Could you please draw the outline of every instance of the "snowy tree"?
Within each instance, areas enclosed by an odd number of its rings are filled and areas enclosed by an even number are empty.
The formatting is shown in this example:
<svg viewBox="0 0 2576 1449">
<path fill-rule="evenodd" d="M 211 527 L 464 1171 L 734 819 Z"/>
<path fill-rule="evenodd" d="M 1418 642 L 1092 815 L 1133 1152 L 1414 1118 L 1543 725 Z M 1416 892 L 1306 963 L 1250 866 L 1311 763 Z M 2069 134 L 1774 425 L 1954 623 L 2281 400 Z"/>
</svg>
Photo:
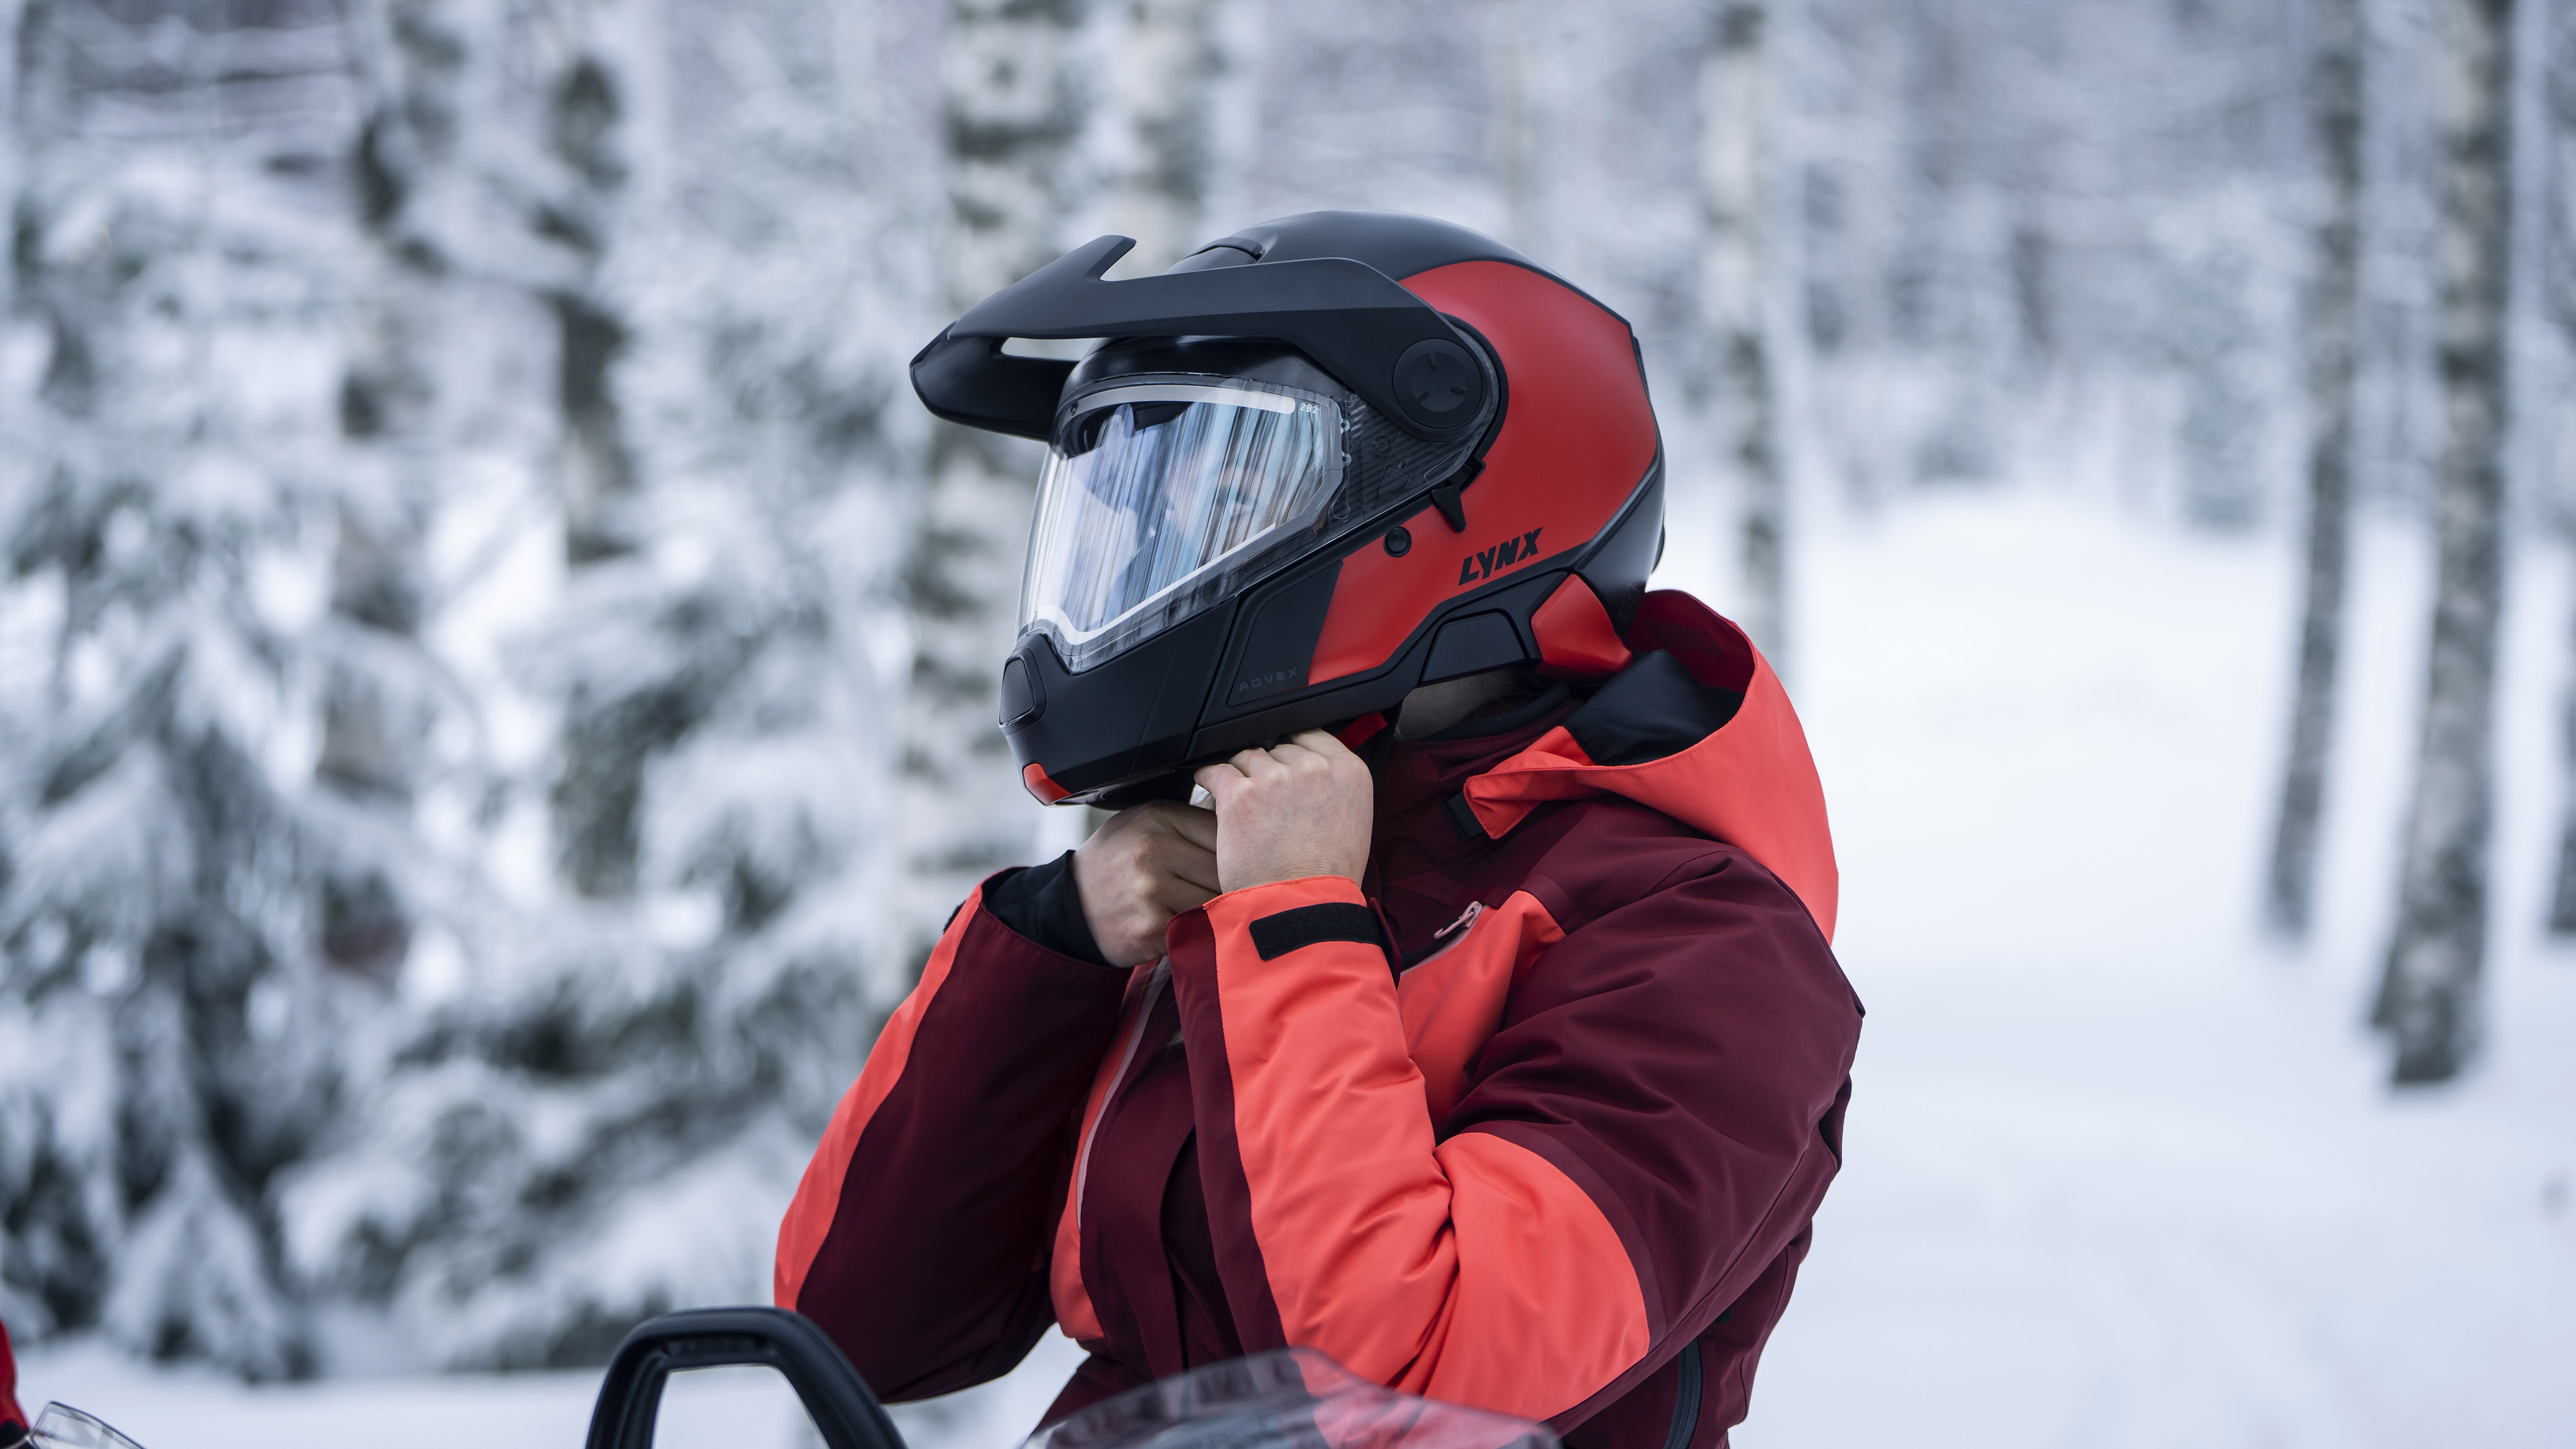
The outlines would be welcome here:
<svg viewBox="0 0 2576 1449">
<path fill-rule="evenodd" d="M 2001 99 L 1991 87 L 2008 14 L 1913 5 L 1894 18 L 1905 30 L 1906 65 L 1902 91 L 1906 135 L 1898 243 L 1882 261 L 1892 344 L 1914 361 L 1920 413 L 1905 430 L 1905 477 L 1916 484 L 1948 485 L 1989 481 L 2001 473 L 2004 462 L 1992 359 L 2001 349 L 1991 302 L 2000 273 L 1991 231 L 1997 189 L 1990 174 L 2000 166 L 1991 134 Z"/>
<path fill-rule="evenodd" d="M 1894 5 L 1881 0 L 1803 0 L 1775 51 L 1776 124 L 1784 129 L 1778 220 L 1805 349 L 1785 354 L 1784 461 L 1822 466 L 1865 504 L 1904 484 L 1943 488 L 2098 475 L 2138 500 L 2170 498 L 2187 520 L 2241 526 L 2263 517 L 2291 378 L 2286 366 L 2294 319 L 2285 279 L 2306 270 L 2284 184 L 2294 163 L 2281 81 L 2292 51 L 2288 7 L 2142 6 L 2087 0 L 2072 4 Z"/>
<path fill-rule="evenodd" d="M 1707 385 L 1727 474 L 1738 491 L 1737 553 L 1742 571 L 1740 621 L 1778 668 L 1787 668 L 1787 567 L 1788 495 L 1778 439 L 1776 361 L 1767 323 L 1767 297 L 1776 273 L 1767 244 L 1770 18 L 1764 0 L 1716 0 L 1709 9 L 1700 90 L 1701 193 L 1706 225 L 1702 295 L 1712 373 Z"/>
<path fill-rule="evenodd" d="M 2303 935 L 2309 924 L 2336 704 L 2348 560 L 2354 391 L 2360 287 L 2366 29 L 2363 0 L 2328 0 L 2315 9 L 2315 49 L 2307 87 L 2314 137 L 2325 180 L 2323 212 L 2315 229 L 2315 270 L 2305 316 L 2308 411 L 2306 582 L 2290 740 L 2266 894 L 2266 912 L 2274 929 L 2292 937 Z"/>
<path fill-rule="evenodd" d="M 433 707 L 420 697 L 428 671 L 419 668 L 419 633 L 427 600 L 422 553 L 447 439 L 439 432 L 442 272 L 452 264 L 418 202 L 456 157 L 463 44 L 450 16 L 424 5 L 356 5 L 346 13 L 351 29 L 371 33 L 348 47 L 358 66 L 362 116 L 350 159 L 357 215 L 366 242 L 353 288 L 351 340 L 339 390 L 339 429 L 349 443 L 338 500 L 327 639 L 335 645 L 322 700 L 316 780 L 353 810 L 382 813 L 384 834 L 404 834 Z M 385 870 L 355 862 L 326 872 L 319 883 L 319 945 L 327 962 L 388 985 L 396 978 L 409 947 L 412 923 Z"/>
<path fill-rule="evenodd" d="M 2547 8 L 2543 33 L 2547 48 L 2541 61 L 2545 153 L 2541 174 L 2547 204 L 2543 224 L 2543 299 L 2549 315 L 2572 345 L 2576 347 L 2576 8 L 2559 2 Z"/>
<path fill-rule="evenodd" d="M 2181 515 L 2191 524 L 2218 531 L 2245 530 L 2266 520 L 2271 471 L 2266 446 L 2275 389 L 2268 385 L 2280 353 L 2263 314 L 2275 269 L 2269 221 L 2246 195 L 2219 193 L 2176 208 L 2185 219 L 2163 250 L 2160 289 L 2164 315 L 2159 343 L 2179 396 L 2175 430 Z"/>
<path fill-rule="evenodd" d="M 2185 522 L 2211 530 L 2241 530 L 2267 522 L 2274 515 L 2273 480 L 2288 471 L 2292 458 L 2276 446 L 2297 373 L 2285 365 L 2300 343 L 2290 279 L 2308 274 L 2315 244 L 2280 197 L 2304 192 L 2306 157 L 2283 138 L 2294 134 L 2296 88 L 2280 83 L 2296 71 L 2280 8 L 2175 6 L 2171 33 L 2161 51 L 2167 76 L 2191 75 L 2197 103 L 2172 119 L 2193 126 L 2170 145 L 2142 147 L 2160 164 L 2147 215 L 2150 315 L 2137 319 L 2136 339 L 2161 367 L 2158 381 L 2169 403 L 2177 508 Z"/>
<path fill-rule="evenodd" d="M 996 721 L 999 669 L 1013 642 L 1019 577 L 1040 457 L 1026 442 L 951 425 L 935 431 L 904 570 L 912 655 L 901 725 L 901 797 L 895 818 L 909 878 L 897 903 L 915 959 L 924 959 L 938 927 L 978 878 L 1031 854 L 1036 817 Z M 943 60 L 943 123 L 950 205 L 943 291 L 958 312 L 1054 259 L 1071 205 L 1066 164 L 1085 128 L 1078 41 L 1086 6 L 1075 0 L 953 0 Z"/>
<path fill-rule="evenodd" d="M 1906 57 L 1901 28 L 1888 23 L 1875 4 L 1807 0 L 1795 89 L 1782 111 L 1798 115 L 1801 139 L 1796 166 L 1781 173 L 1795 191 L 1783 215 L 1793 218 L 1800 287 L 1792 307 L 1811 378 L 1799 427 L 1819 466 L 1856 505 L 1872 506 L 1908 471 L 1899 416 L 1884 397 L 1895 353 L 1887 303 L 1894 290 L 1884 284 L 1896 253 L 1897 203 L 1912 169 L 1905 154 L 1905 116 L 1888 98 L 1902 91 Z"/>
<path fill-rule="evenodd" d="M 1499 0 L 1491 8 L 1493 36 L 1489 44 L 1495 96 L 1491 106 L 1494 168 L 1502 198 L 1505 239 L 1529 255 L 1544 255 L 1548 220 L 1540 200 L 1541 132 L 1550 113 L 1540 94 L 1539 72 L 1542 66 L 1536 20 L 1525 0 Z"/>
<path fill-rule="evenodd" d="M 2576 350 L 2576 7 L 2562 2 L 2549 7 L 2543 80 L 2546 155 L 2543 173 L 2547 203 L 2540 260 L 2545 305 L 2569 347 Z M 2550 934 L 2561 937 L 2576 936 L 2576 685 L 2572 685 L 2562 706 L 2561 755 L 2566 794 L 2548 921 Z M 2571 625 L 2567 638 L 2576 646 L 2576 625 Z"/>
<path fill-rule="evenodd" d="M 604 15 L 577 0 L 558 8 L 559 34 L 543 84 L 545 150 L 556 166 L 538 224 L 574 258 L 569 274 L 545 296 L 555 320 L 555 402 L 561 434 L 554 472 L 563 508 L 566 558 L 578 575 L 627 559 L 642 543 L 633 458 L 614 384 L 614 367 L 631 338 L 631 326 L 605 285 L 632 168 L 620 126 L 629 123 L 637 77 L 604 42 Z M 558 867 L 577 892 L 596 899 L 617 900 L 634 890 L 640 845 L 640 791 L 648 758 L 686 733 L 704 706 L 705 691 L 691 683 L 573 674 L 565 679 L 560 767 L 552 792 Z"/>
<path fill-rule="evenodd" d="M 623 134 L 660 172 L 599 267 L 575 259 L 598 313 L 621 318 L 615 355 L 558 365 L 560 518 L 614 520 L 605 546 L 569 570 L 561 600 L 512 647 L 517 687 L 577 722 L 522 783 L 560 813 L 582 749 L 621 750 L 626 838 L 611 853 L 557 858 L 557 874 L 486 901 L 466 984 L 372 1043 L 365 1125 L 293 1185 L 287 1222 L 296 1260 L 335 1290 L 384 1307 L 432 1359 L 449 1364 L 511 1366 L 597 1362 L 636 1319 L 667 1308 L 760 1298 L 779 1211 L 900 977 L 878 907 L 892 884 L 874 838 L 888 811 L 890 676 L 900 679 L 895 486 L 921 454 L 902 365 L 927 325 L 922 217 L 934 208 L 904 167 L 927 149 L 900 101 L 917 40 L 856 10 L 713 4 L 666 7 L 656 44 L 619 53 L 622 87 L 658 97 Z M 611 398 L 622 476 L 603 510 L 577 407 Z M 535 120 L 561 158 L 561 95 Z"/>
<path fill-rule="evenodd" d="M 2395 1044 L 2394 1080 L 2401 1085 L 2446 1081 L 2456 1076 L 2476 1050 L 2487 919 L 2487 867 L 2492 811 L 2492 714 L 2503 580 L 2504 444 L 2507 396 L 2505 319 L 2510 241 L 2511 0 L 2446 0 L 2440 11 L 2441 133 L 2440 361 L 2446 424 L 2436 509 L 2437 572 L 2425 698 L 2399 886 L 2399 915 L 2371 1018 Z"/>
<path fill-rule="evenodd" d="M 0 533 L 8 561 L 9 685 L 0 705 L 0 1226 L 0 1315 L 28 1336 L 95 1327 L 140 1353 L 212 1357 L 254 1377 L 297 1374 L 312 1361 L 308 1330 L 277 1248 L 275 1188 L 332 1118 L 341 1025 L 351 1013 L 313 952 L 312 867 L 338 850 L 341 829 L 309 787 L 310 607 L 321 595 L 318 532 L 334 463 L 337 267 L 349 244 L 321 178 L 347 113 L 335 22 L 327 5 L 265 6 L 253 24 L 211 5 L 144 12 L 49 0 L 20 10 L 8 149 L 15 155 L 12 272 L 0 384 Z"/>
<path fill-rule="evenodd" d="M 1216 181 L 1219 90 L 1230 68 L 1222 46 L 1222 0 L 1128 0 L 1104 7 L 1097 21 L 1107 48 L 1095 118 L 1104 184 L 1083 220 L 1099 217 L 1097 229 L 1131 236 L 1138 245 L 1120 265 L 1128 273 L 1159 271 L 1207 240 L 1209 195 Z"/>
</svg>

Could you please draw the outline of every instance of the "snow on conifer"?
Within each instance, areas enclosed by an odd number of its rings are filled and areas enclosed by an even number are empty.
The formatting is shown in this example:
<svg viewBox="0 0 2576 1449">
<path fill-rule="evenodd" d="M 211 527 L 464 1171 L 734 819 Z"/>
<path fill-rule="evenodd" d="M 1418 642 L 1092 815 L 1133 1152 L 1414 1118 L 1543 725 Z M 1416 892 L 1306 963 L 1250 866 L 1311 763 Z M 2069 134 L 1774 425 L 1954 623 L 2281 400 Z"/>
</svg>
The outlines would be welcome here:
<svg viewBox="0 0 2576 1449">
<path fill-rule="evenodd" d="M 621 338 L 615 360 L 582 385 L 628 461 L 608 535 L 595 493 L 560 493 L 545 524 L 570 564 L 542 610 L 517 610 L 495 631 L 496 685 L 564 726 L 512 779 L 513 810 L 553 816 L 549 870 L 495 889 L 457 988 L 381 1025 L 360 1054 L 365 1102 L 331 1155 L 296 1180 L 286 1234 L 297 1262 L 330 1291 L 382 1306 L 435 1362 L 519 1366 L 597 1361 L 637 1318 L 673 1307 L 764 1299 L 777 1220 L 821 1128 L 903 985 L 885 893 L 891 701 L 905 654 L 891 577 L 905 503 L 896 488 L 927 432 L 912 416 L 901 363 L 936 320 L 907 310 L 904 268 L 923 265 L 902 178 L 864 163 L 888 117 L 871 98 L 887 41 L 848 16 L 758 6 L 673 9 L 666 46 L 589 60 L 622 149 L 657 158 L 642 204 L 673 206 L 592 261 L 584 304 Z M 670 59 L 710 54 L 726 62 L 712 75 Z M 586 811 L 566 818 L 566 781 L 578 779 Z"/>
<path fill-rule="evenodd" d="M 19 19 L 14 274 L 0 353 L 0 546 L 6 547 L 9 686 L 0 701 L 0 1074 L 0 1316 L 29 1337 L 96 1326 L 136 1352 L 210 1357 L 255 1377 L 299 1373 L 311 1359 L 301 1304 L 277 1254 L 272 1193 L 337 1105 L 333 1042 L 354 1003 L 309 951 L 311 864 L 352 846 L 351 831 L 308 790 L 312 630 L 320 588 L 318 507 L 329 487 L 336 340 L 331 306 L 346 227 L 300 175 L 335 114 L 313 27 L 288 6 L 276 26 L 241 38 L 256 95 L 227 90 L 228 69 L 159 76 L 145 35 L 83 6 L 34 8 Z M 200 130 L 232 103 L 259 104 L 271 121 L 249 135 Z"/>
</svg>

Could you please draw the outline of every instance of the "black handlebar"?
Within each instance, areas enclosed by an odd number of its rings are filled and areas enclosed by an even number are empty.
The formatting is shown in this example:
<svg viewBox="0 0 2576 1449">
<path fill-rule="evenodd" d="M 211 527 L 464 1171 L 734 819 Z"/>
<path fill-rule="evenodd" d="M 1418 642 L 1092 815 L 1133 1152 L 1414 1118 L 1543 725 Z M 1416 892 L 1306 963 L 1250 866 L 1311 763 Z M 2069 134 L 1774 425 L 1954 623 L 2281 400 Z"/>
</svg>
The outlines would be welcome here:
<svg viewBox="0 0 2576 1449">
<path fill-rule="evenodd" d="M 655 1317 L 632 1330 L 616 1349 L 603 1382 L 586 1441 L 587 1449 L 651 1449 L 664 1383 L 673 1370 L 742 1365 L 767 1365 L 787 1377 L 828 1449 L 907 1449 L 865 1381 L 831 1340 L 811 1321 L 794 1312 L 771 1307 L 736 1307 L 678 1312 Z"/>
</svg>

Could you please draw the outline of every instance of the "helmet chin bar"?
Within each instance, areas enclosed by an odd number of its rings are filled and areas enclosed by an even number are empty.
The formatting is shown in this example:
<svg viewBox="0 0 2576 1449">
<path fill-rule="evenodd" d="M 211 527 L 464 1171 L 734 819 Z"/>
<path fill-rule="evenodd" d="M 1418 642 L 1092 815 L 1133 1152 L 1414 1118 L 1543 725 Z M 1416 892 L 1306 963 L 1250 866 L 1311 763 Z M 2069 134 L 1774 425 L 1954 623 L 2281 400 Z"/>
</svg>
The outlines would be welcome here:
<svg viewBox="0 0 2576 1449">
<path fill-rule="evenodd" d="M 1187 800 L 1194 770 L 1246 748 L 1268 746 L 1305 729 L 1336 726 L 1371 713 L 1392 714 L 1414 688 L 1510 666 L 1542 663 L 1532 616 L 1560 587 L 1581 579 L 1621 621 L 1634 611 L 1663 526 L 1661 452 L 1619 516 L 1580 553 L 1528 575 L 1508 575 L 1450 601 L 1424 621 L 1382 666 L 1305 686 L 1302 672 L 1313 651 L 1321 604 L 1348 553 L 1381 547 L 1384 534 L 1398 527 L 1446 529 L 1421 495 L 1350 535 L 1353 546 L 1340 556 L 1302 560 L 1221 607 L 1204 612 L 1079 675 L 1066 669 L 1051 640 L 1036 630 L 1024 635 L 1004 667 L 1003 726 L 1017 760 L 1066 794 L 1051 802 L 1119 809 L 1154 799 Z M 1294 652 L 1300 682 L 1230 708 L 1222 702 L 1234 685 L 1267 672 L 1265 648 Z"/>
<path fill-rule="evenodd" d="M 1111 282 L 1102 273 L 1135 245 L 1131 238 L 1103 235 L 978 304 L 917 354 L 910 365 L 915 390 L 932 413 L 960 424 L 1044 440 L 1049 434 L 1070 362 L 1009 356 L 1000 350 L 1005 339 L 1218 336 L 1264 338 L 1288 343 L 1400 427 L 1429 442 L 1450 442 L 1467 436 L 1485 416 L 1493 384 L 1472 343 L 1426 302 L 1377 269 L 1345 257 L 1324 257 L 1172 273 Z"/>
</svg>

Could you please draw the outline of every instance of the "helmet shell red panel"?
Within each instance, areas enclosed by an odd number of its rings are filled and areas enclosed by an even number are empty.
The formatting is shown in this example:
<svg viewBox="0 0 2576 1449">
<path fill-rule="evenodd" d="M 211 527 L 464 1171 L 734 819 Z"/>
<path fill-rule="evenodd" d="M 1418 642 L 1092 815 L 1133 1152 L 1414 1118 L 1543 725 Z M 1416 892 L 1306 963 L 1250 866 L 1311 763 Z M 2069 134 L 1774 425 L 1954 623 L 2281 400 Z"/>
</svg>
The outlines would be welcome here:
<svg viewBox="0 0 2576 1449">
<path fill-rule="evenodd" d="M 1554 279 L 1508 262 L 1468 260 L 1400 279 L 1433 306 L 1475 328 L 1496 355 L 1508 386 L 1506 411 L 1478 475 L 1462 496 L 1468 527 L 1460 534 L 1430 509 L 1406 522 L 1413 546 L 1401 556 L 1364 547 L 1345 559 L 1306 678 L 1314 685 L 1380 667 L 1445 603 L 1507 573 L 1571 554 L 1596 537 L 1641 486 L 1655 458 L 1659 436 L 1629 327 L 1613 313 Z"/>
</svg>

